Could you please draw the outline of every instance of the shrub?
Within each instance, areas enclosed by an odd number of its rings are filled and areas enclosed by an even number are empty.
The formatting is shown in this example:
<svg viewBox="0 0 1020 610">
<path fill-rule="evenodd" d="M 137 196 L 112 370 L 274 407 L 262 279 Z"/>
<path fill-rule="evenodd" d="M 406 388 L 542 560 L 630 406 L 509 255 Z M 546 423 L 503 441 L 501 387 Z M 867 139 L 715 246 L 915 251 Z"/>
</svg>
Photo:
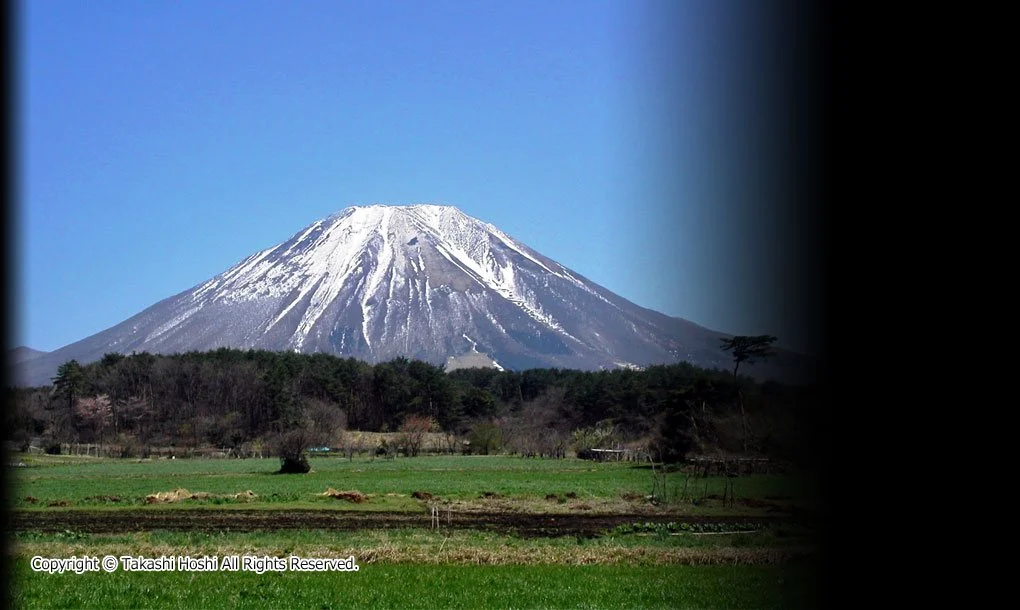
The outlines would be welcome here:
<svg viewBox="0 0 1020 610">
<path fill-rule="evenodd" d="M 277 453 L 281 461 L 280 473 L 295 474 L 303 474 L 309 472 L 311 468 L 307 458 L 306 451 L 309 446 L 313 445 L 315 440 L 314 435 L 308 428 L 300 427 L 291 430 L 281 435 L 277 441 Z"/>
<path fill-rule="evenodd" d="M 472 429 L 469 438 L 470 446 L 475 453 L 486 455 L 496 452 L 502 446 L 502 438 L 500 429 L 495 425 L 491 423 L 478 423 Z"/>
</svg>

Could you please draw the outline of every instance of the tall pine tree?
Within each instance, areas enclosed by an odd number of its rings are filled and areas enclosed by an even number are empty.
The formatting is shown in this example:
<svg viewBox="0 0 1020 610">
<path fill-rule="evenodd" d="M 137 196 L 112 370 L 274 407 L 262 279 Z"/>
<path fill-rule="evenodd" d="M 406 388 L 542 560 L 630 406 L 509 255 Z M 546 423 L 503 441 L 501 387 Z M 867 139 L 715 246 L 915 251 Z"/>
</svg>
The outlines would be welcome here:
<svg viewBox="0 0 1020 610">
<path fill-rule="evenodd" d="M 59 366 L 56 376 L 52 378 L 53 384 L 53 390 L 56 395 L 65 398 L 67 401 L 69 413 L 73 414 L 75 401 L 81 394 L 83 389 L 85 379 L 81 366 L 76 360 L 71 360 Z"/>
</svg>

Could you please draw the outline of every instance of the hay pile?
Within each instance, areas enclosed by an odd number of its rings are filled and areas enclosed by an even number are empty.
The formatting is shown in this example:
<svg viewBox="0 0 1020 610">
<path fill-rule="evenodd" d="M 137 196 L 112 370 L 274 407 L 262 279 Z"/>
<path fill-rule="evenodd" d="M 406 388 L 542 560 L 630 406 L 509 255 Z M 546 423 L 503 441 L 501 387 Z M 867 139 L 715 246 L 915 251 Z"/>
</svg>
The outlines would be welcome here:
<svg viewBox="0 0 1020 610">
<path fill-rule="evenodd" d="M 355 490 L 345 491 L 339 491 L 329 486 L 324 493 L 319 495 L 332 497 L 337 499 L 349 501 L 355 503 L 361 503 L 367 500 L 367 496 L 359 491 Z"/>
<path fill-rule="evenodd" d="M 179 488 L 172 491 L 166 492 L 159 492 L 146 496 L 145 501 L 147 504 L 160 503 L 170 503 L 193 498 L 193 494 L 184 488 Z"/>
<path fill-rule="evenodd" d="M 172 503 L 184 500 L 201 500 L 215 498 L 229 498 L 239 500 L 249 500 L 259 497 L 250 490 L 233 494 L 213 494 L 206 492 L 191 492 L 183 488 L 179 488 L 172 491 L 166 492 L 158 492 L 145 497 L 145 504 L 162 503 Z"/>
</svg>

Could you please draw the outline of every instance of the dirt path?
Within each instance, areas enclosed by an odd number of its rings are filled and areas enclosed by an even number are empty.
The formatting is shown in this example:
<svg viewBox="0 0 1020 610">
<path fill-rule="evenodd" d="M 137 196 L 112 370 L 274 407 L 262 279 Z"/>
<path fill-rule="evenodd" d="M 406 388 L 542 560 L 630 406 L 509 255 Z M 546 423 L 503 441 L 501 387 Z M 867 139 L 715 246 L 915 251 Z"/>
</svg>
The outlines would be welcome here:
<svg viewBox="0 0 1020 610">
<path fill-rule="evenodd" d="M 114 533 L 160 530 L 185 531 L 244 531 L 306 529 L 344 530 L 420 527 L 430 528 L 431 518 L 428 513 L 354 512 L 325 510 L 285 511 L 233 510 L 227 511 L 176 509 L 172 510 L 66 511 L 17 511 L 11 514 L 14 531 Z M 773 523 L 789 521 L 788 517 L 773 516 L 743 517 L 629 514 L 597 515 L 568 514 L 552 515 L 512 513 L 440 513 L 440 527 L 489 530 L 526 536 L 597 535 L 619 525 L 634 523 Z"/>
</svg>

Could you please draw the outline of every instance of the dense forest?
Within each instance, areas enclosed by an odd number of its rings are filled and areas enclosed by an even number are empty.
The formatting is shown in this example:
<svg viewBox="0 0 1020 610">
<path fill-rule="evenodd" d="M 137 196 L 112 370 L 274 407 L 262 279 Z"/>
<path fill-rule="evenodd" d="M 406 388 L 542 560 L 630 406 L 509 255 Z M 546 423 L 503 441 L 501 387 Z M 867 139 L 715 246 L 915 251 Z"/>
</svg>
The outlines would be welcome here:
<svg viewBox="0 0 1020 610">
<path fill-rule="evenodd" d="M 175 355 L 111 354 L 85 366 L 71 361 L 61 366 L 52 386 L 9 389 L 5 421 L 6 438 L 20 448 L 35 442 L 47 447 L 72 442 L 115 445 L 124 456 L 146 454 L 149 447 L 208 447 L 229 448 L 276 443 L 297 429 L 305 432 L 305 442 L 339 446 L 346 431 L 443 432 L 461 448 L 479 452 L 502 451 L 524 455 L 560 456 L 598 446 L 643 448 L 670 462 L 692 453 L 726 452 L 796 461 L 812 454 L 807 433 L 817 415 L 815 389 L 772 382 L 758 383 L 733 371 L 705 370 L 685 363 L 614 371 L 460 369 L 449 372 L 425 362 L 400 358 L 374 365 L 330 355 L 220 349 Z M 420 448 L 403 446 L 402 452 L 415 455 Z"/>
</svg>

